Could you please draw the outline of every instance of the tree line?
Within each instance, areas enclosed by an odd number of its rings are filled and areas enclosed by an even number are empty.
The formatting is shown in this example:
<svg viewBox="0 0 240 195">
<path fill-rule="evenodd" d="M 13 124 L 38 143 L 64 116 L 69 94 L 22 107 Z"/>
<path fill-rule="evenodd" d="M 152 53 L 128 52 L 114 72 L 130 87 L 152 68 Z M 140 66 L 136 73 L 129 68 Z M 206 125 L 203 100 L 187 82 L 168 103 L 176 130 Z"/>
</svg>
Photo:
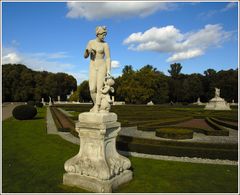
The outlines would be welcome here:
<svg viewBox="0 0 240 195">
<path fill-rule="evenodd" d="M 177 102 L 189 103 L 196 102 L 199 96 L 202 102 L 206 102 L 214 97 L 215 87 L 220 88 L 221 90 L 221 97 L 230 103 L 233 99 L 236 103 L 238 100 L 238 69 L 234 70 L 233 69 L 217 71 L 213 69 L 208 69 L 202 74 L 197 73 L 189 74 L 185 74 L 181 73 L 182 67 L 180 63 L 170 64 L 169 72 L 169 76 L 158 70 L 151 65 L 147 65 L 138 70 L 134 70 L 132 65 L 127 65 L 123 68 L 121 76 L 115 78 L 115 92 L 110 95 L 114 96 L 116 101 L 125 101 L 126 103 L 137 104 L 145 104 L 150 101 L 156 104 L 159 104 L 172 102 L 176 103 Z M 83 81 L 78 87 L 76 80 L 73 76 L 62 73 L 56 73 L 56 74 L 44 71 L 34 71 L 21 64 L 7 64 L 2 66 L 2 95 L 3 101 L 26 101 L 31 100 L 40 101 L 43 97 L 47 102 L 50 95 L 56 102 L 57 96 L 61 96 L 61 100 L 66 100 L 68 94 L 73 90 L 76 91 L 70 96 L 70 101 L 74 101 L 87 102 L 91 101 L 88 84 L 88 81 Z"/>
<path fill-rule="evenodd" d="M 63 73 L 56 73 L 56 74 L 45 71 L 34 71 L 21 64 L 6 64 L 2 66 L 2 102 L 17 101 L 27 101 L 32 100 L 37 101 L 41 101 L 41 98 L 44 98 L 45 101 L 49 101 L 49 96 L 56 101 L 58 96 L 60 96 L 62 100 L 66 100 L 68 95 L 72 90 L 76 90 L 77 86 L 77 81 L 73 76 Z"/>
<path fill-rule="evenodd" d="M 182 67 L 180 63 L 175 63 L 170 65 L 169 76 L 165 75 L 164 73 L 159 71 L 151 65 L 147 65 L 138 70 L 133 70 L 132 65 L 127 65 L 123 68 L 121 76 L 115 78 L 115 91 L 113 95 L 116 101 L 125 101 L 126 103 L 139 104 L 145 104 L 150 101 L 153 101 L 153 103 L 158 104 L 173 102 L 191 103 L 196 102 L 199 97 L 203 103 L 214 97 L 215 87 L 220 88 L 221 90 L 221 97 L 231 103 L 233 99 L 236 103 L 238 100 L 238 69 L 234 70 L 233 69 L 217 71 L 213 69 L 207 69 L 203 75 L 198 73 L 186 74 L 181 73 Z M 88 87 L 88 81 L 84 81 L 78 88 L 78 90 L 75 94 L 79 99 L 81 101 L 89 101 L 91 100 Z"/>
</svg>

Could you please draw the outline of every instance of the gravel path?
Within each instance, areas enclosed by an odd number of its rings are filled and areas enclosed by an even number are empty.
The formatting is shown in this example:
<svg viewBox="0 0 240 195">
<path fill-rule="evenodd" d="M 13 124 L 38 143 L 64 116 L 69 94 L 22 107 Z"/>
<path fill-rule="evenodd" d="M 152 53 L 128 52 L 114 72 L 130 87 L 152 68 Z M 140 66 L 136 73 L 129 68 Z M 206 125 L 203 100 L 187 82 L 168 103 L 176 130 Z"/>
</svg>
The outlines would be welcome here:
<svg viewBox="0 0 240 195">
<path fill-rule="evenodd" d="M 207 136 L 203 134 L 194 132 L 193 137 L 193 139 L 177 140 L 175 141 L 184 142 L 195 142 L 214 143 L 238 143 L 238 131 L 229 129 L 229 136 Z M 166 139 L 155 136 L 155 132 L 140 131 L 136 129 L 138 128 L 136 127 L 122 127 L 121 132 L 120 130 L 120 135 L 122 135 L 134 137 L 151 139 L 156 140 L 168 140 Z"/>
</svg>

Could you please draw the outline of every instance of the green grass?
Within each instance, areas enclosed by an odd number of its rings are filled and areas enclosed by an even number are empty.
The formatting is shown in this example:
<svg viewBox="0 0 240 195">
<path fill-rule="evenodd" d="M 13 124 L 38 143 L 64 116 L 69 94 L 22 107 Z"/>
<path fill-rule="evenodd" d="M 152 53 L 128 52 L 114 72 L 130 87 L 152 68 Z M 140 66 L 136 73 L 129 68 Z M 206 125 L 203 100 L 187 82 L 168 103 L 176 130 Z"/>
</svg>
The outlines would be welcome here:
<svg viewBox="0 0 240 195">
<path fill-rule="evenodd" d="M 81 189 L 69 187 L 62 185 L 62 178 L 64 171 L 63 166 L 65 161 L 77 153 L 80 146 L 69 143 L 56 135 L 48 135 L 46 132 L 45 116 L 46 112 L 45 108 L 40 108 L 36 119 L 20 121 L 13 118 L 3 121 L 2 168 L 2 192 L 87 192 Z M 130 157 L 133 169 L 134 178 L 131 182 L 120 187 L 116 192 L 237 192 L 237 166 L 215 165 L 197 164 L 145 159 Z"/>
<path fill-rule="evenodd" d="M 146 159 L 134 158 L 130 158 L 134 169 L 134 179 L 128 184 L 119 188 L 118 192 L 167 192 L 171 193 L 177 192 L 181 193 L 206 192 L 237 192 L 237 166 L 227 166 L 215 165 L 199 164 L 179 162 Z"/>
</svg>

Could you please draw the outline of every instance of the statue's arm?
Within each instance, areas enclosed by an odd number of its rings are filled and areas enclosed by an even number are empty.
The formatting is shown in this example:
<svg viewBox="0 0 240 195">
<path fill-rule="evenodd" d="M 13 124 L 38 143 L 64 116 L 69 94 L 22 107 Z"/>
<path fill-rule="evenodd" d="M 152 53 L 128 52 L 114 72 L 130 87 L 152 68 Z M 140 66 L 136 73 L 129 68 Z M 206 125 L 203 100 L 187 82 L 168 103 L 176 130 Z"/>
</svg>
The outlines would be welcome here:
<svg viewBox="0 0 240 195">
<path fill-rule="evenodd" d="M 90 45 L 90 41 L 89 41 L 84 53 L 84 58 L 88 58 L 89 54 L 90 56 L 91 49 Z"/>
<path fill-rule="evenodd" d="M 102 88 L 101 91 L 103 94 L 109 93 L 108 92 L 110 87 L 108 86 L 106 86 Z"/>
<path fill-rule="evenodd" d="M 111 71 L 111 62 L 110 51 L 109 47 L 107 43 L 105 43 L 104 51 L 105 53 L 106 62 L 107 70 L 107 74 L 110 75 Z"/>
</svg>

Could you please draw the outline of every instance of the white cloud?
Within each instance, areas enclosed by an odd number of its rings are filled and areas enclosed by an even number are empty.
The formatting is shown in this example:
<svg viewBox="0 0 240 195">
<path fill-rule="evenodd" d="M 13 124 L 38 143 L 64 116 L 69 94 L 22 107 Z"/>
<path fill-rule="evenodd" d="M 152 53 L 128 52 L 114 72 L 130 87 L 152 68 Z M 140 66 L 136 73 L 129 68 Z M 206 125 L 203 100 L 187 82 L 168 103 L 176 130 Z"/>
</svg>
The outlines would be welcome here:
<svg viewBox="0 0 240 195">
<path fill-rule="evenodd" d="M 119 68 L 120 66 L 120 62 L 115 60 L 112 60 L 111 63 L 111 67 L 114 68 Z"/>
<path fill-rule="evenodd" d="M 105 18 L 118 17 L 125 17 L 123 18 L 135 16 L 145 17 L 154 13 L 158 11 L 165 10 L 170 10 L 175 8 L 176 4 L 171 3 L 159 2 L 67 2 L 67 6 L 69 10 L 66 16 L 69 18 L 85 18 L 89 20 L 96 20 Z"/>
<path fill-rule="evenodd" d="M 198 16 L 198 18 L 200 18 L 204 20 L 208 19 L 214 16 L 215 15 L 219 14 L 223 12 L 226 12 L 233 9 L 233 8 L 237 7 L 237 3 L 235 2 L 231 2 L 227 4 L 224 8 L 220 9 L 217 10 L 217 9 L 206 11 L 208 12 L 201 12 Z"/>
<path fill-rule="evenodd" d="M 223 12 L 228 11 L 236 7 L 237 7 L 237 3 L 235 2 L 231 2 L 227 4 L 221 11 Z"/>
<path fill-rule="evenodd" d="M 34 70 L 44 70 L 52 72 L 59 72 L 63 69 L 64 70 L 67 68 L 72 68 L 73 66 L 72 64 L 59 62 L 60 61 L 52 61 L 54 60 L 63 58 L 67 57 L 66 52 L 46 53 L 24 53 L 20 52 L 15 48 L 9 48 L 3 47 L 3 55 L 2 62 L 3 64 L 12 63 L 12 64 L 17 63 L 21 63 L 26 65 L 30 68 Z"/>
<path fill-rule="evenodd" d="M 132 34 L 122 42 L 129 45 L 128 49 L 138 51 L 154 51 L 162 53 L 166 53 L 173 54 L 166 60 L 169 62 L 180 60 L 184 60 L 196 57 L 204 54 L 205 50 L 211 47 L 219 47 L 222 43 L 230 38 L 233 32 L 228 32 L 224 31 L 221 25 L 217 24 L 213 25 L 209 24 L 204 27 L 196 32 L 181 33 L 180 30 L 172 26 L 161 27 L 161 28 L 154 27 L 144 32 L 138 32 Z"/>
<path fill-rule="evenodd" d="M 204 54 L 202 50 L 198 49 L 194 49 L 192 50 L 186 51 L 173 54 L 172 56 L 167 59 L 167 62 L 179 61 L 192 58 L 200 56 Z"/>
<path fill-rule="evenodd" d="M 14 63 L 20 63 L 21 62 L 21 58 L 20 57 L 17 53 L 13 52 L 9 52 L 11 53 L 7 53 L 6 55 L 3 55 L 2 62 L 3 60 L 3 64 Z"/>
<path fill-rule="evenodd" d="M 38 52 L 40 53 L 35 53 L 29 54 L 34 57 L 38 57 L 39 59 L 39 57 L 47 59 L 60 59 L 69 57 L 67 53 L 68 52 L 58 52 L 52 53 Z"/>
<path fill-rule="evenodd" d="M 65 73 L 73 76 L 77 81 L 77 85 L 80 85 L 84 80 L 88 80 L 89 79 L 88 76 L 88 71 L 82 70 L 80 71 L 73 71 L 75 72 L 70 71 L 66 71 Z"/>
<path fill-rule="evenodd" d="M 20 52 L 15 48 L 9 48 L 3 47 L 3 53 L 2 64 L 5 64 L 9 63 L 14 64 L 20 63 L 26 65 L 33 70 L 38 71 L 46 71 L 55 73 L 60 72 L 71 73 L 77 80 L 79 84 L 82 81 L 87 79 L 88 73 L 87 73 L 83 71 L 78 72 L 72 71 L 75 67 L 75 65 L 68 63 L 64 63 L 59 60 L 59 59 L 68 57 L 66 52 L 46 53 L 45 52 L 41 53 L 24 53 Z"/>
</svg>

